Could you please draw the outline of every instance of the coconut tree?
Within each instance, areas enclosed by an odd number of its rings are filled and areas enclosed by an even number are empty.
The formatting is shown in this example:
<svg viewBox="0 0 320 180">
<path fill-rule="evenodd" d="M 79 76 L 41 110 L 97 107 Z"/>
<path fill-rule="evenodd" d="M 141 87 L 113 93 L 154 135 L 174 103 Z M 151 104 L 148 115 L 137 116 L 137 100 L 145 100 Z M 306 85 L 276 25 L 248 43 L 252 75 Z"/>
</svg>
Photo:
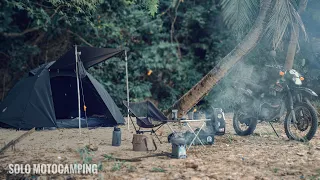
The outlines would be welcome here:
<svg viewBox="0 0 320 180">
<path fill-rule="evenodd" d="M 292 22 L 292 26 L 290 39 L 288 47 L 287 54 L 286 58 L 285 67 L 287 70 L 292 69 L 296 52 L 296 48 L 298 44 L 298 43 L 300 28 L 301 27 L 303 30 L 304 35 L 306 33 L 304 29 L 304 27 L 302 23 L 299 15 L 303 12 L 305 11 L 307 4 L 308 0 L 300 0 L 299 5 L 298 11 L 296 15 L 297 22 Z M 300 25 L 300 27 L 298 26 Z"/>
<path fill-rule="evenodd" d="M 239 37 L 246 34 L 235 48 L 220 61 L 216 66 L 185 94 L 170 108 L 168 112 L 172 109 L 177 109 L 179 118 L 186 113 L 204 97 L 211 89 L 215 85 L 234 67 L 236 67 L 236 64 L 255 47 L 263 36 L 270 39 L 273 49 L 277 49 L 282 42 L 283 37 L 288 33 L 289 27 L 295 24 L 305 32 L 303 24 L 298 12 L 297 11 L 299 0 L 259 0 L 261 1 L 253 0 L 221 0 L 224 20 L 227 26 L 234 30 Z M 297 35 L 296 31 L 293 27 L 293 32 Z"/>
</svg>

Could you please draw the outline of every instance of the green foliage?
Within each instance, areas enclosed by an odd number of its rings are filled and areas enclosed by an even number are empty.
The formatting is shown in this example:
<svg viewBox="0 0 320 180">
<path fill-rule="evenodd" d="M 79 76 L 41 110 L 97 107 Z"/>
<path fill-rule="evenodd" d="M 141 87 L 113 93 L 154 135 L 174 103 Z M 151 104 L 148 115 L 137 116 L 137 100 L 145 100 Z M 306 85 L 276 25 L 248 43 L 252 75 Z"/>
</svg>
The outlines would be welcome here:
<svg viewBox="0 0 320 180">
<path fill-rule="evenodd" d="M 151 172 L 166 172 L 166 170 L 162 168 L 157 167 L 153 167 L 151 170 Z"/>
<path fill-rule="evenodd" d="M 78 149 L 78 153 L 79 153 L 83 164 L 90 164 L 92 162 L 92 158 L 93 152 L 91 151 L 90 150 L 86 145 L 84 148 L 80 148 Z"/>
<path fill-rule="evenodd" d="M 124 162 L 118 161 L 117 161 L 113 164 L 113 168 L 112 166 L 111 171 L 117 171 L 121 170 L 124 164 Z"/>
<path fill-rule="evenodd" d="M 127 165 L 127 171 L 130 172 L 134 172 L 138 169 L 137 168 L 131 165 Z"/>
<path fill-rule="evenodd" d="M 228 27 L 234 31 L 237 35 L 239 37 L 241 37 L 247 33 L 249 29 L 252 25 L 259 11 L 259 9 L 260 1 L 254 0 L 243 0 L 239 1 L 229 0 L 221 0 L 221 5 L 223 10 L 222 12 L 224 20 Z"/>
<path fill-rule="evenodd" d="M 51 0 L 43 2 L 30 0 L 28 1 L 6 0 L 1 2 L 0 11 L 0 68 L 2 72 L 9 71 L 6 87 L 12 87 L 15 82 L 30 70 L 44 63 L 55 60 L 75 44 L 86 46 L 117 48 L 122 47 L 128 50 L 130 101 L 139 101 L 152 98 L 161 109 L 166 109 L 170 106 L 198 81 L 223 57 L 233 48 L 234 44 L 229 32 L 225 30 L 221 20 L 221 9 L 214 1 L 178 1 L 166 0 L 162 1 L 156 0 L 146 0 L 142 1 L 134 0 L 108 1 L 92 0 L 88 1 L 82 0 L 73 0 L 69 1 Z M 117 57 L 93 67 L 89 71 L 104 85 L 119 107 L 123 107 L 122 100 L 126 100 L 126 89 L 125 64 L 124 57 Z M 174 41 L 170 42 L 172 36 Z M 151 69 L 152 73 L 148 75 Z"/>
<path fill-rule="evenodd" d="M 145 0 L 145 2 L 144 2 L 149 11 L 149 12 L 152 16 L 156 15 L 154 14 L 157 13 L 158 8 L 159 0 Z"/>
<path fill-rule="evenodd" d="M 116 4 L 119 8 L 112 11 L 107 10 L 103 11 L 105 17 L 119 17 L 117 18 L 108 18 L 108 26 L 104 26 L 99 32 L 105 36 L 111 37 L 112 41 L 125 44 L 129 51 L 128 54 L 130 97 L 130 101 L 140 101 L 147 98 L 152 99 L 159 103 L 160 109 L 166 109 L 172 105 L 178 98 L 190 88 L 205 74 L 215 65 L 216 61 L 222 58 L 233 46 L 233 42 L 228 35 L 228 31 L 222 30 L 220 21 L 218 16 L 220 12 L 213 2 L 201 1 L 197 3 L 187 1 L 180 4 L 177 13 L 177 20 L 175 23 L 175 32 L 176 42 L 170 42 L 171 18 L 175 13 L 173 6 L 171 1 L 160 1 L 159 10 L 165 12 L 169 9 L 165 15 L 152 18 L 146 14 L 146 12 L 134 3 L 129 6 Z M 125 62 L 120 59 L 114 59 L 93 68 L 89 71 L 105 86 L 118 105 L 122 100 L 126 99 L 125 86 Z M 112 3 L 107 7 L 116 7 Z M 151 75 L 147 75 L 150 70 L 152 71 Z M 109 40 L 105 39 L 105 43 Z"/>
<path fill-rule="evenodd" d="M 55 60 L 75 45 L 116 48 L 122 47 L 127 49 L 128 53 L 130 101 L 139 101 L 151 98 L 163 110 L 169 107 L 206 74 L 226 55 L 235 47 L 237 38 L 245 34 L 251 26 L 259 10 L 260 1 L 252 0 L 227 0 L 215 1 L 197 0 L 193 1 L 171 0 L 112 0 L 108 1 L 96 0 L 72 0 L 68 1 L 54 0 L 43 1 L 27 0 L 5 0 L 0 2 L 0 79 L 5 81 L 4 85 L 0 90 L 7 92 L 14 84 L 20 78 L 30 70 L 44 63 Z M 272 32 L 279 22 L 286 21 L 280 25 L 278 33 L 267 33 L 267 36 L 250 55 L 245 58 L 242 64 L 236 64 L 239 68 L 227 75 L 199 104 L 198 109 L 208 109 L 210 105 L 228 110 L 235 104 L 237 93 L 231 88 L 233 83 L 246 78 L 258 83 L 259 77 L 240 74 L 243 69 L 248 69 L 252 67 L 255 73 L 264 74 L 267 70 L 263 65 L 276 63 L 284 64 L 286 49 L 276 40 L 286 36 L 281 32 L 288 30 L 288 17 L 299 23 L 299 19 L 293 9 L 297 9 L 298 1 L 290 0 L 276 1 L 279 5 L 273 4 L 273 12 L 269 15 L 281 17 L 281 21 L 272 21 L 268 26 L 268 32 Z M 122 101 L 126 99 L 126 89 L 125 64 L 124 57 L 117 57 L 93 67 L 89 71 L 103 84 L 115 101 L 118 106 L 123 108 Z M 306 66 L 302 67 L 299 65 L 302 59 L 306 59 L 308 66 L 312 66 L 312 61 L 319 61 L 319 56 L 313 56 L 312 47 L 307 42 L 302 42 L 293 67 L 308 75 L 306 80 L 311 79 L 318 85 L 317 79 Z M 311 36 L 319 38 L 319 0 L 309 0 L 307 8 L 302 17 Z M 275 61 L 268 53 L 271 49 L 270 42 L 278 49 Z M 84 156 L 90 152 L 83 151 L 84 161 L 90 161 L 90 156 Z M 284 38 L 284 43 L 288 40 Z M 226 28 L 224 24 L 231 29 Z"/>
<path fill-rule="evenodd" d="M 106 154 L 102 156 L 107 160 L 114 160 L 115 158 L 111 155 Z"/>
<path fill-rule="evenodd" d="M 277 168 L 273 168 L 273 172 L 276 173 L 280 170 Z"/>
<path fill-rule="evenodd" d="M 268 18 L 265 36 L 271 44 L 273 49 L 278 49 L 283 40 L 291 31 L 294 24 L 298 24 L 301 29 L 302 34 L 307 38 L 306 30 L 299 14 L 298 15 L 298 10 L 299 4 L 297 0 L 274 0 L 271 5 L 272 9 Z M 260 1 L 252 0 L 243 0 L 239 1 L 229 0 L 222 0 L 221 3 L 224 20 L 228 27 L 235 32 L 238 39 L 241 39 L 243 35 L 247 34 L 249 30 L 253 24 L 256 18 L 260 8 Z"/>
<path fill-rule="evenodd" d="M 279 44 L 282 43 L 285 36 L 286 34 L 288 37 L 288 33 L 292 31 L 293 24 L 298 24 L 302 31 L 301 30 L 301 35 L 304 35 L 306 39 L 307 36 L 304 25 L 299 14 L 298 13 L 297 6 L 294 6 L 295 1 L 289 0 L 283 0 L 281 1 L 276 1 L 272 10 L 271 14 L 270 19 L 266 28 L 266 36 L 270 41 L 272 45 L 272 48 L 275 49 L 279 48 Z"/>
</svg>

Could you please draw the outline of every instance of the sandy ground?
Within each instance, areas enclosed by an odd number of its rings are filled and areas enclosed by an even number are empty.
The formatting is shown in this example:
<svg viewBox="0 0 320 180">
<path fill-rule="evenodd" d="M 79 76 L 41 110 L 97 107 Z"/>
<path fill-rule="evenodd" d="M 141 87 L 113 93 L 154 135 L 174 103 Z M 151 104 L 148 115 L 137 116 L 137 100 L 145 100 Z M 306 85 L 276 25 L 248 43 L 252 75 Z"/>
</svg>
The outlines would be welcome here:
<svg viewBox="0 0 320 180">
<path fill-rule="evenodd" d="M 54 163 L 58 164 L 81 163 L 83 159 L 78 150 L 91 143 L 93 148 L 99 148 L 89 153 L 86 159 L 94 163 L 102 165 L 97 175 L 72 175 L 28 176 L 35 179 L 194 179 L 192 180 L 201 179 L 320 179 L 320 134 L 319 130 L 313 140 L 308 143 L 289 141 L 284 134 L 283 125 L 276 125 L 276 130 L 282 136 L 278 139 L 269 125 L 265 123 L 259 123 L 254 135 L 245 137 L 236 136 L 232 127 L 231 114 L 227 114 L 227 133 L 223 136 L 216 136 L 214 145 L 203 148 L 199 146 L 191 148 L 187 153 L 188 159 L 170 159 L 171 145 L 167 143 L 167 136 L 170 130 L 165 126 L 161 131 L 161 140 L 165 143 L 161 144 L 157 141 L 158 151 L 142 152 L 136 152 L 132 151 L 132 139 L 133 129 L 131 126 L 131 132 L 127 130 L 126 126 L 122 126 L 122 143 L 120 147 L 115 147 L 111 146 L 113 128 L 99 128 L 90 130 L 84 129 L 80 137 L 78 129 L 64 129 L 41 131 L 37 131 L 28 136 L 14 146 L 14 148 L 10 148 L 0 155 L 0 179 L 10 178 L 11 179 L 16 179 L 23 176 L 7 176 L 8 164 L 12 163 L 19 164 L 40 164 Z M 2 146 L 25 132 L 5 129 L 0 129 L 0 145 Z M 173 127 L 177 130 L 181 128 L 177 126 Z"/>
</svg>

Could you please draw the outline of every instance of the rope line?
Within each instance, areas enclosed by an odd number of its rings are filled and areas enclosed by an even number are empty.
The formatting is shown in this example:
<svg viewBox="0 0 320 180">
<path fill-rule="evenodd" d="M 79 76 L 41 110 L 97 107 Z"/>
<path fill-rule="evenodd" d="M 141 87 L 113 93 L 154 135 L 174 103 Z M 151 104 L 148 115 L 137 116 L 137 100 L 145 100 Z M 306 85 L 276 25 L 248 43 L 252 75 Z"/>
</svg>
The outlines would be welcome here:
<svg viewBox="0 0 320 180">
<path fill-rule="evenodd" d="M 82 108 L 86 107 L 86 103 L 85 100 L 83 86 L 82 79 L 80 76 L 79 80 L 81 89 L 82 100 L 84 107 Z M 87 114 L 86 110 L 84 108 L 84 111 L 85 119 L 88 131 L 89 141 L 89 146 L 91 143 L 91 139 L 88 125 Z M 77 55 L 79 60 L 80 63 L 81 61 L 80 55 Z M 80 116 L 80 120 L 81 122 L 81 118 Z M 78 67 L 79 69 L 79 66 Z"/>
</svg>

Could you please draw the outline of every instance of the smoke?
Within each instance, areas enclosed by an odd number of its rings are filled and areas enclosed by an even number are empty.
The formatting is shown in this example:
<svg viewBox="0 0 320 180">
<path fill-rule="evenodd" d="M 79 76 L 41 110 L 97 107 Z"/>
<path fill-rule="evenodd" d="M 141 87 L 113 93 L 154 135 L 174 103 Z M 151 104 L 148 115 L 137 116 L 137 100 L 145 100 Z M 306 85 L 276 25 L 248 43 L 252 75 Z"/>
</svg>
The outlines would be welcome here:
<svg viewBox="0 0 320 180">
<path fill-rule="evenodd" d="M 210 107 L 221 108 L 226 112 L 233 112 L 234 108 L 243 100 L 244 96 L 240 89 L 243 88 L 243 89 L 249 84 L 262 86 L 267 88 L 267 87 L 276 82 L 279 77 L 279 69 L 270 66 L 274 65 L 274 63 L 270 62 L 267 64 L 262 63 L 258 65 L 254 65 L 243 62 L 238 62 L 226 77 L 222 79 L 220 83 L 213 88 L 206 100 L 209 102 Z M 210 113 L 210 108 L 207 108 L 206 111 Z"/>
<path fill-rule="evenodd" d="M 254 68 L 252 65 L 248 65 L 242 62 L 240 62 L 236 64 L 236 65 L 231 71 L 219 84 L 214 87 L 209 96 L 207 99 L 211 107 L 220 108 L 221 108 L 225 111 L 232 111 L 232 110 L 235 106 L 237 104 L 241 101 L 242 95 L 239 91 L 240 88 L 244 88 L 246 83 L 250 82 L 251 83 L 255 83 L 259 82 L 260 78 L 257 76 L 253 76 Z M 210 114 L 210 109 L 209 107 L 206 111 Z"/>
</svg>

